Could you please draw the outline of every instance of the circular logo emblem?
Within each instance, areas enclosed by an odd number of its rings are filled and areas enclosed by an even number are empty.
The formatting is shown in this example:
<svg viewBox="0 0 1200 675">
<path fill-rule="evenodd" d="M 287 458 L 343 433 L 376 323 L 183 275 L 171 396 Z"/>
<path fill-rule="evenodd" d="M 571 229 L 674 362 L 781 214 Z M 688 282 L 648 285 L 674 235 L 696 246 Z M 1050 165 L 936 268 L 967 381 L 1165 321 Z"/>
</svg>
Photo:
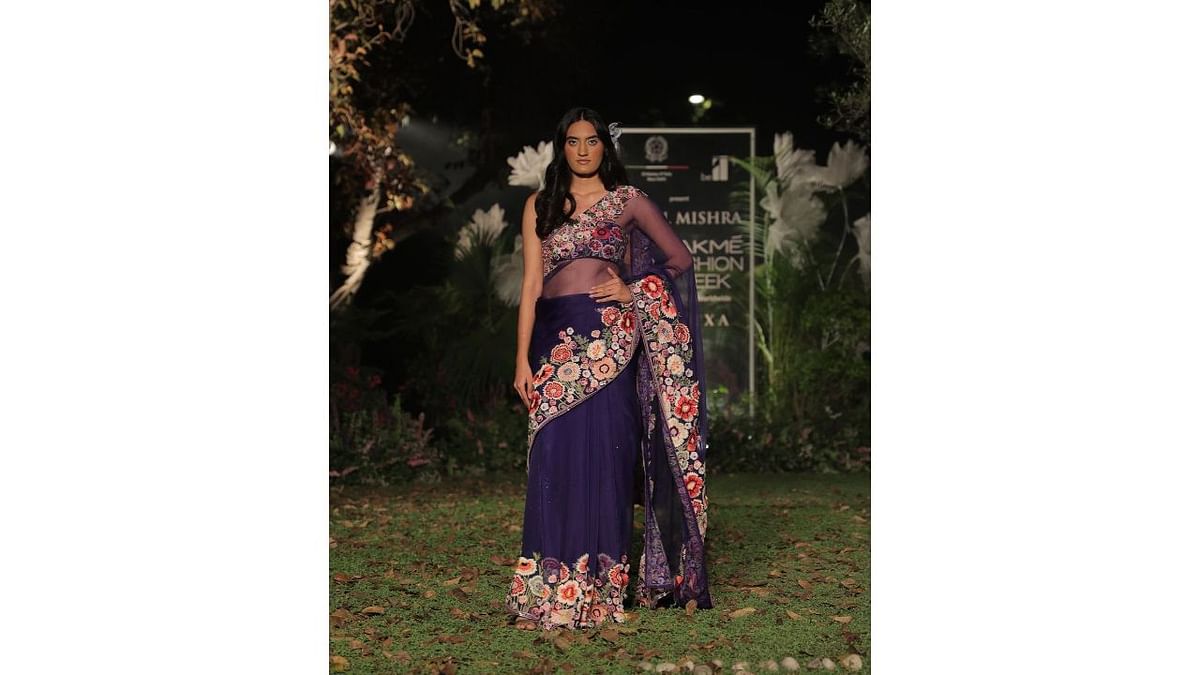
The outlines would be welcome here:
<svg viewBox="0 0 1200 675">
<path fill-rule="evenodd" d="M 644 148 L 646 160 L 653 163 L 663 162 L 667 157 L 668 149 L 667 139 L 660 135 L 650 136 L 646 141 Z"/>
</svg>

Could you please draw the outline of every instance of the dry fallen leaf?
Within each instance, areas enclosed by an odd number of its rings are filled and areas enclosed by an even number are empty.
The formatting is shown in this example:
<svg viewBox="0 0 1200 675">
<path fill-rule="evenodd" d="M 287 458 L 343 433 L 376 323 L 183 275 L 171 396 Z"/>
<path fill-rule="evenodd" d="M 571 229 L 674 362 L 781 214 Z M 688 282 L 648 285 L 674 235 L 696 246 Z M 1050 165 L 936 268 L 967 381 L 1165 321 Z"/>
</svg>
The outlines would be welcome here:
<svg viewBox="0 0 1200 675">
<path fill-rule="evenodd" d="M 454 597 L 460 600 L 465 602 L 469 600 L 468 595 L 460 588 L 455 588 L 451 589 L 450 594 Z"/>
<path fill-rule="evenodd" d="M 758 610 L 753 607 L 746 607 L 734 611 L 729 614 L 729 618 L 738 618 L 749 615 L 754 613 Z"/>
<path fill-rule="evenodd" d="M 809 591 L 812 587 L 812 583 L 803 579 L 798 579 L 797 582 L 799 586 Z"/>
<path fill-rule="evenodd" d="M 848 588 L 852 588 L 857 585 L 857 581 L 852 578 L 848 578 L 841 581 L 840 584 L 844 587 Z"/>
<path fill-rule="evenodd" d="M 537 624 L 531 620 L 523 619 L 518 619 L 515 623 L 515 628 L 522 630 L 537 630 Z"/>
<path fill-rule="evenodd" d="M 361 612 L 362 614 L 373 615 L 377 615 L 382 614 L 386 611 L 383 607 L 379 606 L 369 606 L 362 609 Z"/>
<path fill-rule="evenodd" d="M 562 636 L 554 637 L 553 645 L 560 650 L 565 652 L 570 648 L 571 642 L 567 639 Z"/>
<path fill-rule="evenodd" d="M 432 598 L 436 596 L 436 591 L 431 590 L 427 590 L 422 594 L 424 598 Z"/>
<path fill-rule="evenodd" d="M 856 654 L 848 654 L 840 660 L 841 665 L 845 668 L 852 671 L 856 671 L 861 669 L 863 664 L 860 656 Z"/>
<path fill-rule="evenodd" d="M 783 577 L 783 573 L 779 570 L 770 570 L 768 573 L 768 577 L 775 578 Z"/>
<path fill-rule="evenodd" d="M 839 623 L 846 624 L 850 623 L 852 620 L 851 616 L 845 615 L 847 616 L 831 616 L 832 620 Z"/>
<path fill-rule="evenodd" d="M 357 639 L 352 639 L 348 642 L 348 646 L 352 649 L 361 649 L 364 647 L 364 643 Z"/>
<path fill-rule="evenodd" d="M 791 610 L 786 610 L 787 615 L 794 620 L 799 620 L 803 616 Z"/>
<path fill-rule="evenodd" d="M 334 672 L 344 672 L 349 670 L 350 666 L 348 659 L 338 655 L 331 655 L 330 658 L 331 670 Z"/>
<path fill-rule="evenodd" d="M 351 576 L 347 574 L 338 572 L 334 574 L 333 578 L 335 582 L 343 583 L 347 583 L 352 580 Z"/>
<path fill-rule="evenodd" d="M 456 586 L 460 582 L 461 578 L 457 576 L 453 578 L 443 581 L 442 585 L 447 587 L 452 586 Z"/>
<path fill-rule="evenodd" d="M 685 608 L 685 612 L 688 617 L 693 616 L 697 606 L 697 601 L 694 599 L 690 599 L 686 604 Z"/>
<path fill-rule="evenodd" d="M 616 630 L 610 628 L 599 631 L 599 637 L 611 643 L 617 643 L 619 640 L 619 635 Z M 690 604 L 694 603 L 694 600 L 689 603 Z"/>
</svg>

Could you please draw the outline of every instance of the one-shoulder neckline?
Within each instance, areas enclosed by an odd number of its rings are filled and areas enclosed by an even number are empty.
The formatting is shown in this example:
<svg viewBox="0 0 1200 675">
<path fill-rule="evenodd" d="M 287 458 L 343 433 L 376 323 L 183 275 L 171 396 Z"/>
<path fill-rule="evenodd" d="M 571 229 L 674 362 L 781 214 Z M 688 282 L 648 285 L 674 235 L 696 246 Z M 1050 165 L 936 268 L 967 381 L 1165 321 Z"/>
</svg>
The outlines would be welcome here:
<svg viewBox="0 0 1200 675">
<path fill-rule="evenodd" d="M 597 206 L 617 192 L 617 187 L 612 190 L 608 190 L 596 201 L 577 215 L 571 216 L 567 221 L 581 222 L 584 216 L 586 215 Z"/>
</svg>

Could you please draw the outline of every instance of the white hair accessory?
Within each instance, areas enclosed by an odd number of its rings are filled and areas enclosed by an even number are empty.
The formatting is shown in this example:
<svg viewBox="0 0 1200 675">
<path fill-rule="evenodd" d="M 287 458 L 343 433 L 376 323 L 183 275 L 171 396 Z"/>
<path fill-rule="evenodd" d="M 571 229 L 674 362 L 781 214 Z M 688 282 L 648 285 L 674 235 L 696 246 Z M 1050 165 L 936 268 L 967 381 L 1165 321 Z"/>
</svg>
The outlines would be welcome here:
<svg viewBox="0 0 1200 675">
<path fill-rule="evenodd" d="M 621 125 L 617 122 L 613 122 L 608 125 L 608 129 L 611 137 L 614 143 L 618 140 L 622 132 Z"/>
</svg>

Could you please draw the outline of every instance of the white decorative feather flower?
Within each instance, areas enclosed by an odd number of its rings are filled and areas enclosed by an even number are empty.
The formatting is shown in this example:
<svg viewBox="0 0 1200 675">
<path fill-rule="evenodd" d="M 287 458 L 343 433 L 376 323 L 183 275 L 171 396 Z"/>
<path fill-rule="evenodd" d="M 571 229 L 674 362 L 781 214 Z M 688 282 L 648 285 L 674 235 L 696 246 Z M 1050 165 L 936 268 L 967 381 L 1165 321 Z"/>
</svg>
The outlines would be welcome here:
<svg viewBox="0 0 1200 675">
<path fill-rule="evenodd" d="M 864 148 L 856 145 L 853 140 L 848 140 L 845 146 L 835 143 L 828 156 L 827 165 L 819 174 L 818 186 L 827 189 L 843 189 L 858 180 L 866 171 L 869 161 Z"/>
<path fill-rule="evenodd" d="M 477 245 L 490 245 L 503 232 L 506 226 L 504 219 L 504 211 L 497 202 L 487 212 L 477 209 L 474 213 L 470 222 L 461 229 L 454 253 L 456 259 L 461 259 Z"/>
<path fill-rule="evenodd" d="M 859 263 L 859 268 L 866 287 L 870 289 L 870 264 L 871 216 L 867 214 L 854 222 L 853 227 L 853 231 L 858 243 L 859 252 L 857 256 Z"/>
<path fill-rule="evenodd" d="M 513 253 L 497 256 L 494 260 L 491 276 L 495 291 L 500 300 L 509 306 L 517 306 L 520 302 L 523 280 L 524 263 L 523 240 L 519 233 L 516 238 Z"/>
<path fill-rule="evenodd" d="M 535 150 L 532 146 L 525 146 L 519 154 L 506 160 L 512 168 L 508 181 L 511 186 L 524 186 L 539 190 L 544 187 L 545 172 L 553 158 L 553 147 L 549 141 L 541 141 Z"/>
</svg>

